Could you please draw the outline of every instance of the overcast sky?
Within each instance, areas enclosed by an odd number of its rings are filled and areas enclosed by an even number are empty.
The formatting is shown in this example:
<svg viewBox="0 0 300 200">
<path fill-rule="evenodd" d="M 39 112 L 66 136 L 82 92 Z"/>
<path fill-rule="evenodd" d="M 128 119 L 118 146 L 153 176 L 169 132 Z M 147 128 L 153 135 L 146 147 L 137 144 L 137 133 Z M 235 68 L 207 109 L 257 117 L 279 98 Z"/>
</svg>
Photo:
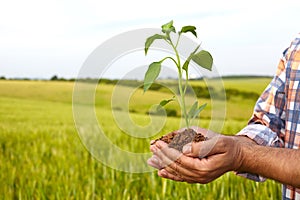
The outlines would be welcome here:
<svg viewBox="0 0 300 200">
<path fill-rule="evenodd" d="M 221 75 L 243 74 L 260 75 L 273 75 L 282 52 L 290 43 L 293 38 L 300 30 L 299 26 L 300 12 L 300 1 L 287 0 L 283 1 L 265 1 L 261 0 L 241 1 L 226 1 L 222 0 L 198 1 L 187 0 L 183 1 L 171 1 L 153 0 L 149 1 L 135 0 L 120 1 L 72 0 L 10 0 L 0 2 L 0 76 L 13 77 L 48 78 L 54 75 L 67 78 L 76 77 L 83 63 L 91 52 L 105 41 L 118 34 L 138 28 L 158 28 L 163 24 L 173 19 L 176 27 L 191 24 L 198 28 L 199 39 L 202 43 L 202 47 L 210 51 L 214 58 L 214 63 Z M 117 72 L 113 75 L 118 76 Z"/>
</svg>

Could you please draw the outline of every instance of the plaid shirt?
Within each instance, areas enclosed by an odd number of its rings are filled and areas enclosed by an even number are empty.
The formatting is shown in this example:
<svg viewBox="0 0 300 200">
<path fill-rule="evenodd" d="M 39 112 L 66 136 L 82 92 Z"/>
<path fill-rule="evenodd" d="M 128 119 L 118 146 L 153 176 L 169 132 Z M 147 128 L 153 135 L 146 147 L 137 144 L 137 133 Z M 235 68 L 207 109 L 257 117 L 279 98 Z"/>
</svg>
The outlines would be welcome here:
<svg viewBox="0 0 300 200">
<path fill-rule="evenodd" d="M 300 145 L 300 83 L 299 85 L 300 77 L 300 35 L 299 33 L 295 40 L 292 42 L 290 47 L 283 52 L 283 56 L 279 63 L 276 74 L 256 103 L 253 115 L 247 126 L 238 133 L 238 135 L 246 135 L 255 141 L 260 145 L 276 147 L 282 147 L 286 148 L 299 149 Z M 300 199 L 300 188 L 296 188 L 286 185 L 282 185 L 282 199 Z M 266 179 L 258 175 L 245 173 L 239 173 L 237 174 L 256 181 L 263 181 Z"/>
</svg>

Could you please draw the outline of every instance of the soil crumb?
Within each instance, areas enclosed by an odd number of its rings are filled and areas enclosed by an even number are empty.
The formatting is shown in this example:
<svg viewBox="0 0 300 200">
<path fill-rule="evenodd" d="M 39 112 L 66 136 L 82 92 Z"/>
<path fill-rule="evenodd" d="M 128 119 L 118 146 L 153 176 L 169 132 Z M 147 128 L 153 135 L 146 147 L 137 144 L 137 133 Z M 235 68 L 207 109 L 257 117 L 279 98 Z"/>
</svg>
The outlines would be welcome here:
<svg viewBox="0 0 300 200">
<path fill-rule="evenodd" d="M 207 138 L 203 135 L 200 133 L 195 132 L 193 129 L 185 129 L 185 130 L 179 133 L 176 133 L 172 132 L 168 134 L 163 136 L 160 138 L 155 140 L 151 145 L 155 143 L 156 141 L 160 140 L 166 142 L 170 148 L 173 148 L 181 152 L 184 145 L 189 143 L 192 142 L 199 142 L 207 140 Z"/>
</svg>

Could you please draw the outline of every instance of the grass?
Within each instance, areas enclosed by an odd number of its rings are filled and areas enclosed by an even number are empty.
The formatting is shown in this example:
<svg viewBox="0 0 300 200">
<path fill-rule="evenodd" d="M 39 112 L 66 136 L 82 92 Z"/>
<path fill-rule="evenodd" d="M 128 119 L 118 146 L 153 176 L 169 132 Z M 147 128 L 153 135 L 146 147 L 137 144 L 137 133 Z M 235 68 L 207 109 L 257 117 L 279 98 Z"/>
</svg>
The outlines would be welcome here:
<svg viewBox="0 0 300 200">
<path fill-rule="evenodd" d="M 263 183 L 257 183 L 237 176 L 232 173 L 228 173 L 208 185 L 179 183 L 159 178 L 155 172 L 136 174 L 121 172 L 104 165 L 91 156 L 82 143 L 75 128 L 72 112 L 72 95 L 73 83 L 67 82 L 19 81 L 0 81 L 0 189 L 1 199 L 197 199 L 280 199 L 280 184 L 270 180 Z M 139 139 L 128 136 L 115 124 L 111 113 L 110 96 L 113 87 L 105 84 L 97 89 L 96 99 L 97 105 L 96 110 L 99 122 L 110 140 L 122 149 L 133 152 L 148 152 L 150 138 Z M 251 111 L 255 102 L 234 99 L 226 104 L 232 110 L 228 113 L 222 133 L 231 134 L 238 132 L 246 123 L 251 114 L 242 113 L 246 109 Z M 137 90 L 137 95 L 131 98 L 130 105 L 137 111 L 129 115 L 136 124 L 143 125 L 150 123 L 150 119 L 144 113 L 152 103 L 158 103 L 157 98 L 161 98 L 164 94 L 152 92 L 144 100 Z M 179 127 L 179 118 L 172 117 L 167 119 L 165 126 L 159 135 Z M 207 111 L 207 118 L 201 119 L 201 126 L 209 127 L 209 111 Z M 107 153 L 107 159 L 116 159 L 115 155 Z M 230 87 L 239 87 L 231 82 Z M 145 110 L 139 113 L 140 108 Z M 136 101 L 137 108 L 134 107 Z"/>
</svg>

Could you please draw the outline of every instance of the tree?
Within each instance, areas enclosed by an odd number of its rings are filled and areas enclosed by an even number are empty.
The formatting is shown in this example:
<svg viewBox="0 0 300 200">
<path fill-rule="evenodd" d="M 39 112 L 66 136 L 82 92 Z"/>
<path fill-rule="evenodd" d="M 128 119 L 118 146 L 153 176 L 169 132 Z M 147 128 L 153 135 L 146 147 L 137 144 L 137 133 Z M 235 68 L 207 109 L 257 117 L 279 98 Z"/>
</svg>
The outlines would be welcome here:
<svg viewBox="0 0 300 200">
<path fill-rule="evenodd" d="M 56 75 L 53 76 L 49 79 L 52 81 L 58 80 L 58 76 Z"/>
</svg>

